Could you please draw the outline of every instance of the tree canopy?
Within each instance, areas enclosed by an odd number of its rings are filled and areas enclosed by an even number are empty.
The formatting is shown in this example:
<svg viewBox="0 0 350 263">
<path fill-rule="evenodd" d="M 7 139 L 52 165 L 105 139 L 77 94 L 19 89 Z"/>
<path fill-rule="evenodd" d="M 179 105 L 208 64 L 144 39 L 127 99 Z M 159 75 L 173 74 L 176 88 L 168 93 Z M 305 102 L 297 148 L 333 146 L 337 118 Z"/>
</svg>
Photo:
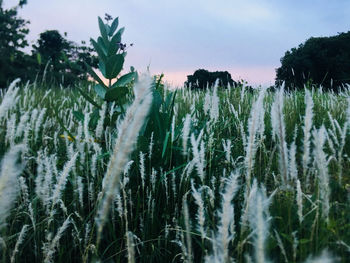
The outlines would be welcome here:
<svg viewBox="0 0 350 263">
<path fill-rule="evenodd" d="M 37 59 L 39 70 L 42 73 L 45 67 L 48 72 L 48 77 L 51 82 L 59 82 L 65 84 L 71 84 L 79 80 L 87 80 L 87 71 L 84 62 L 85 62 L 92 66 L 97 67 L 97 58 L 92 53 L 93 49 L 84 45 L 85 41 L 80 45 L 66 39 L 56 30 L 48 30 L 42 33 L 41 33 L 36 45 L 33 44 L 32 57 Z"/>
<path fill-rule="evenodd" d="M 33 45 L 32 54 L 28 54 L 22 51 L 24 48 L 29 46 L 26 37 L 29 31 L 27 26 L 30 22 L 18 17 L 18 9 L 24 6 L 27 1 L 23 0 L 19 1 L 17 5 L 9 9 L 3 8 L 3 1 L 0 0 L 0 88 L 4 88 L 13 80 L 18 77 L 25 81 L 29 80 L 33 81 L 37 77 L 42 76 L 45 68 L 47 69 L 46 75 L 51 84 L 57 82 L 67 85 L 82 80 L 87 80 L 88 76 L 85 63 L 86 63 L 96 68 L 98 62 L 96 57 L 93 53 L 93 49 L 83 42 L 79 45 L 71 41 L 69 41 L 56 30 L 48 30 L 41 33 L 36 45 Z"/>
<path fill-rule="evenodd" d="M 12 79 L 16 78 L 20 76 L 26 71 L 27 57 L 24 56 L 23 52 L 18 50 L 25 47 L 29 45 L 25 38 L 29 31 L 27 27 L 29 22 L 17 16 L 17 10 L 25 4 L 25 1 L 20 1 L 18 5 L 12 8 L 8 9 L 4 9 L 2 5 L 3 1 L 0 0 L 0 87 L 3 87 L 8 79 Z"/>
<path fill-rule="evenodd" d="M 205 89 L 209 86 L 210 87 L 214 85 L 217 79 L 218 81 L 219 79 L 219 85 L 222 86 L 226 87 L 230 84 L 232 86 L 236 84 L 236 82 L 232 80 L 231 74 L 229 72 L 225 71 L 220 71 L 210 72 L 207 70 L 203 69 L 199 69 L 195 71 L 193 75 L 188 75 L 187 77 L 187 81 L 185 82 L 185 86 L 190 87 L 194 89 Z"/>
<path fill-rule="evenodd" d="M 281 67 L 276 70 L 276 84 L 279 84 L 284 81 L 287 87 L 294 89 L 299 88 L 303 88 L 307 82 L 312 84 L 321 85 L 327 90 L 338 90 L 344 83 L 350 83 L 350 31 L 346 33 L 341 33 L 335 36 L 329 37 L 313 37 L 309 39 L 304 43 L 300 44 L 298 48 L 293 48 L 285 53 L 285 54 L 281 59 Z"/>
</svg>

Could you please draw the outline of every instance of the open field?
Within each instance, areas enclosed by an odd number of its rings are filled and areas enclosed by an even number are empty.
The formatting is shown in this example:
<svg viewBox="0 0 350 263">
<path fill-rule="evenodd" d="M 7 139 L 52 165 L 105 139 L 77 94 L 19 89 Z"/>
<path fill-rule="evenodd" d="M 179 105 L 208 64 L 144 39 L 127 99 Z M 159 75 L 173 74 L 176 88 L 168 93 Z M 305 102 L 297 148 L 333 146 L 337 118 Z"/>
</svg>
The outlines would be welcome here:
<svg viewBox="0 0 350 263">
<path fill-rule="evenodd" d="M 46 88 L 37 83 L 24 86 L 14 83 L 7 93 L 0 91 L 0 214 L 0 257 L 2 262 L 277 262 L 348 262 L 350 255 L 350 91 L 334 94 L 312 89 L 288 93 L 281 90 L 274 92 L 262 90 L 247 91 L 242 87 L 234 89 L 212 89 L 208 92 L 187 90 L 169 91 L 161 85 L 152 85 L 146 77 L 141 83 L 135 85 L 135 96 L 129 93 L 126 117 L 113 118 L 111 113 L 119 108 L 114 104 L 102 104 L 91 87 L 81 87 L 101 106 L 96 118 L 91 117 L 96 109 L 73 88 Z M 95 121 L 95 130 L 90 129 L 90 124 Z M 150 85 L 159 92 L 152 93 Z"/>
</svg>

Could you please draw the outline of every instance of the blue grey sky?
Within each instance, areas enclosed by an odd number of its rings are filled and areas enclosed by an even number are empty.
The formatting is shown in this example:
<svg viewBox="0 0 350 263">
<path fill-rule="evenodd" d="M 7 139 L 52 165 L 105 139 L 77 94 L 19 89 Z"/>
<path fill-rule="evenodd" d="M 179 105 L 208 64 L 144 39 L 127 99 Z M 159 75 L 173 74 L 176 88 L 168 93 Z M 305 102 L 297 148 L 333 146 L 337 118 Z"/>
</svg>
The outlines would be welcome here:
<svg viewBox="0 0 350 263">
<path fill-rule="evenodd" d="M 34 41 L 43 30 L 58 29 L 61 33 L 68 32 L 68 39 L 78 42 L 98 36 L 97 16 L 104 17 L 105 13 L 119 17 L 120 25 L 126 27 L 123 42 L 135 44 L 128 51 L 125 66 L 127 70 L 131 65 L 140 71 L 145 71 L 149 64 L 152 73 L 164 72 L 167 80 L 174 85 L 180 85 L 186 80 L 186 76 L 199 68 L 211 70 L 228 70 L 235 79 L 242 78 L 254 85 L 264 85 L 273 84 L 275 76 L 275 69 L 280 66 L 280 59 L 287 50 L 297 46 L 310 37 L 335 35 L 339 32 L 346 32 L 350 30 L 350 0 L 215 0 L 97 0 L 28 0 L 28 4 L 19 12 L 20 16 L 31 21 L 29 40 Z M 15 5 L 18 1 L 11 0 L 3 0 L 6 7 Z"/>
</svg>

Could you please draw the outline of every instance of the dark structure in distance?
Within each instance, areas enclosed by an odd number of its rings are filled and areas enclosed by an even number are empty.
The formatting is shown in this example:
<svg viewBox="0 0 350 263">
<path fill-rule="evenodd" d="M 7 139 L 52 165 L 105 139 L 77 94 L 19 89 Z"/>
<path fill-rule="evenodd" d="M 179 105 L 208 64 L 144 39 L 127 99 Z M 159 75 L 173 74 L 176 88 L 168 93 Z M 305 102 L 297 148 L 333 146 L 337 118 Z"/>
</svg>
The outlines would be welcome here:
<svg viewBox="0 0 350 263">
<path fill-rule="evenodd" d="M 238 84 L 234 81 L 233 81 L 230 73 L 226 71 L 220 71 L 210 72 L 207 70 L 203 69 L 199 69 L 195 71 L 193 75 L 188 75 L 187 77 L 187 81 L 184 83 L 185 87 L 190 87 L 193 89 L 206 89 L 207 87 L 211 87 L 215 84 L 216 80 L 219 80 L 219 86 L 223 87 L 227 87 L 228 85 L 233 86 L 237 85 Z"/>
</svg>

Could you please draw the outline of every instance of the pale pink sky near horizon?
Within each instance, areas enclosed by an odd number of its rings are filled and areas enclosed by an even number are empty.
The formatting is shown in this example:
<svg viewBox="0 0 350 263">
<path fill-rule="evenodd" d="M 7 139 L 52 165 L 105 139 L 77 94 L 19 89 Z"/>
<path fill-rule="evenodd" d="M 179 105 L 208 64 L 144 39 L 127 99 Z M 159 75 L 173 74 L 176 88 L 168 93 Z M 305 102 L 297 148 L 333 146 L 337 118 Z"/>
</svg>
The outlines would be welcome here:
<svg viewBox="0 0 350 263">
<path fill-rule="evenodd" d="M 167 81 L 176 86 L 182 86 L 187 76 L 197 69 L 203 68 L 211 71 L 226 70 L 230 72 L 234 80 L 242 78 L 252 85 L 273 85 L 275 76 L 275 69 L 280 66 L 280 59 L 288 49 L 296 47 L 310 37 L 335 35 L 339 32 L 346 32 L 350 30 L 350 0 L 329 1 L 325 0 L 306 1 L 302 0 L 215 0 L 126 0 L 28 0 L 28 4 L 19 10 L 19 16 L 31 21 L 29 39 L 32 45 L 42 31 L 54 29 L 68 33 L 68 39 L 78 43 L 82 40 L 89 41 L 90 37 L 96 38 L 98 34 L 97 16 L 104 17 L 105 12 L 119 17 L 120 25 L 127 27 L 123 36 L 123 42 L 135 44 L 128 51 L 124 69 L 128 70 L 131 65 L 143 73 L 149 65 L 151 73 L 158 74 L 163 72 Z M 19 0 L 4 0 L 4 7 L 16 6 Z"/>
</svg>

